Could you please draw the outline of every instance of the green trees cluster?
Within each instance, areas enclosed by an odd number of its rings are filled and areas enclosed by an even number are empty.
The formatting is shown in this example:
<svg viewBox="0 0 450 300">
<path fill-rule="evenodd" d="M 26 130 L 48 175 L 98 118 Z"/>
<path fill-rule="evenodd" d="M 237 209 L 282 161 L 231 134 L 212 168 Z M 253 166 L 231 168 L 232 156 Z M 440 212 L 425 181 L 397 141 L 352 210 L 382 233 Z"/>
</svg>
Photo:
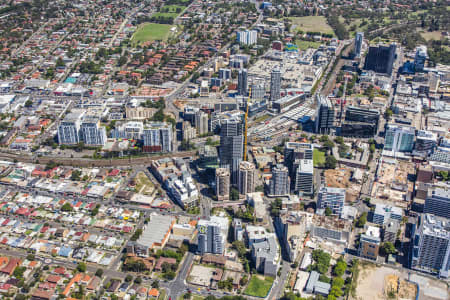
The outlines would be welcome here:
<svg viewBox="0 0 450 300">
<path fill-rule="evenodd" d="M 363 212 L 356 222 L 356 227 L 361 228 L 363 228 L 367 221 L 367 212 Z"/>
<path fill-rule="evenodd" d="M 327 253 L 320 249 L 312 251 L 312 256 L 315 263 L 311 265 L 308 267 L 308 271 L 314 270 L 320 273 L 321 274 L 326 274 L 330 265 L 331 256 Z"/>
</svg>

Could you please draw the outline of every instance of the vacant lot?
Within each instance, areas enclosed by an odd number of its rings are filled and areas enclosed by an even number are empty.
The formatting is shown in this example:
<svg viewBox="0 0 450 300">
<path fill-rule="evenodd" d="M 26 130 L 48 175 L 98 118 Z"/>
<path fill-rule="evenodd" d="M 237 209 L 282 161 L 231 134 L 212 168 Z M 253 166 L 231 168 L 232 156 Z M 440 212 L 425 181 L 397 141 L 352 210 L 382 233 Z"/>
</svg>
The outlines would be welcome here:
<svg viewBox="0 0 450 300">
<path fill-rule="evenodd" d="M 321 44 L 320 42 L 306 41 L 302 40 L 298 40 L 297 42 L 296 40 L 296 44 L 300 50 L 305 50 L 309 48 L 312 48 L 317 49 Z"/>
<path fill-rule="evenodd" d="M 169 37 L 171 28 L 175 25 L 160 24 L 152 23 L 145 23 L 141 24 L 132 37 L 132 42 L 136 44 L 143 43 L 149 41 L 160 40 L 165 41 Z"/>
<path fill-rule="evenodd" d="M 293 17 L 289 18 L 292 22 L 293 25 L 296 25 L 294 31 L 298 31 L 301 30 L 304 32 L 319 32 L 329 34 L 334 34 L 333 29 L 329 26 L 325 17 L 323 16 L 308 16 L 306 17 Z"/>
<path fill-rule="evenodd" d="M 274 279 L 273 277 L 266 276 L 266 277 L 258 275 L 253 275 L 247 287 L 244 292 L 245 295 L 259 297 L 263 298 L 266 297 L 270 290 L 273 283 Z"/>
<path fill-rule="evenodd" d="M 420 34 L 424 39 L 428 41 L 431 40 L 440 40 L 442 36 L 441 32 L 439 31 L 434 31 L 430 32 L 424 31 L 426 32 L 420 32 Z"/>
<path fill-rule="evenodd" d="M 313 162 L 315 167 L 320 166 L 318 165 L 323 165 L 325 162 L 325 153 L 321 151 L 317 150 L 319 149 L 314 149 L 313 152 Z"/>
<path fill-rule="evenodd" d="M 135 188 L 137 192 L 145 195 L 149 195 L 153 194 L 154 189 L 154 185 L 150 180 L 145 173 L 141 172 L 139 172 L 136 176 L 135 181 L 136 179 L 136 188 Z"/>
</svg>

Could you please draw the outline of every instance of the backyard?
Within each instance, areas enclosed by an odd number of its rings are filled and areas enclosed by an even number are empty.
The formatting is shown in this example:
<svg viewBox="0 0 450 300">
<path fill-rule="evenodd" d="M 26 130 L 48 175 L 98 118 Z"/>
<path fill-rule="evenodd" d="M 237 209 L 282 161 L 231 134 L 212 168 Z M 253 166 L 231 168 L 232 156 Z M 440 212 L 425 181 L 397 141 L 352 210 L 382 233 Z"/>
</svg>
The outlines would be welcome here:
<svg viewBox="0 0 450 300">
<path fill-rule="evenodd" d="M 149 41 L 160 40 L 164 41 L 168 39 L 172 27 L 176 27 L 173 25 L 164 24 L 150 23 L 143 23 L 139 27 L 133 35 L 131 41 L 132 39 L 133 44 L 139 44 L 144 43 Z"/>
<path fill-rule="evenodd" d="M 247 287 L 244 292 L 245 295 L 263 298 L 265 298 L 269 292 L 272 286 L 274 279 L 273 277 L 266 276 L 266 277 L 259 275 L 253 275 Z"/>
<path fill-rule="evenodd" d="M 327 22 L 326 18 L 323 16 L 308 16 L 306 17 L 294 17 L 288 18 L 292 21 L 293 27 L 292 25 L 293 28 L 295 24 L 295 29 L 293 30 L 297 31 L 301 30 L 306 33 L 307 32 L 319 32 L 327 34 L 334 34 L 333 30 L 329 24 Z"/>
</svg>

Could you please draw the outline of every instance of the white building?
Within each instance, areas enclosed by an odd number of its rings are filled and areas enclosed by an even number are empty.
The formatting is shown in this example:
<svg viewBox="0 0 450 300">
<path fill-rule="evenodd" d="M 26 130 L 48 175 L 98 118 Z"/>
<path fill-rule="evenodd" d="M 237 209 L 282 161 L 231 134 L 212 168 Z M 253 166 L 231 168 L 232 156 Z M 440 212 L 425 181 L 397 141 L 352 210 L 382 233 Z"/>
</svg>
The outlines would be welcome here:
<svg viewBox="0 0 450 300">
<path fill-rule="evenodd" d="M 242 30 L 244 31 L 239 31 L 236 33 L 237 39 L 237 40 L 240 44 L 249 45 L 253 45 L 257 43 L 257 38 L 258 32 L 255 30 Z"/>
</svg>

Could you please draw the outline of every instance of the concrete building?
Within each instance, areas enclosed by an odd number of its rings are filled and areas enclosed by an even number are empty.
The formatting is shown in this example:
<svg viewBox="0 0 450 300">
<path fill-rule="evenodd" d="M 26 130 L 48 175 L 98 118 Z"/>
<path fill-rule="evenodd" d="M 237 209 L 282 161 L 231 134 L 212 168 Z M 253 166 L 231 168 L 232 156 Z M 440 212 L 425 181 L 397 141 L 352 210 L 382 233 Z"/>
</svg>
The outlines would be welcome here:
<svg viewBox="0 0 450 300">
<path fill-rule="evenodd" d="M 106 129 L 100 126 L 100 118 L 96 116 L 83 116 L 80 127 L 80 138 L 86 145 L 99 146 L 103 146 L 106 142 L 107 139 L 106 134 Z"/>
<path fill-rule="evenodd" d="M 317 94 L 316 98 L 317 106 L 317 113 L 315 123 L 317 133 L 329 133 L 334 126 L 335 114 L 334 108 L 331 102 L 328 98 L 321 95 Z"/>
<path fill-rule="evenodd" d="M 365 233 L 361 235 L 359 247 L 358 252 L 359 256 L 369 259 L 376 260 L 379 253 L 379 249 L 381 241 L 380 228 L 372 226 L 368 226 L 368 227 Z"/>
<path fill-rule="evenodd" d="M 362 44 L 363 46 L 364 33 L 362 32 L 357 32 L 355 36 L 354 45 L 354 52 L 355 58 L 360 58 L 361 56 Z"/>
<path fill-rule="evenodd" d="M 254 100 L 260 100 L 264 99 L 265 95 L 265 87 L 263 83 L 253 83 L 251 86 L 251 99 Z"/>
<path fill-rule="evenodd" d="M 281 246 L 288 257 L 286 258 L 293 263 L 297 257 L 305 235 L 306 228 L 307 228 L 305 216 L 294 211 L 287 211 L 276 218 L 274 224 Z"/>
<path fill-rule="evenodd" d="M 165 123 L 147 123 L 144 128 L 142 136 L 143 142 L 143 152 L 173 152 L 173 143 L 172 136 L 173 138 L 172 129 L 172 125 Z"/>
<path fill-rule="evenodd" d="M 75 145 L 80 142 L 79 132 L 81 125 L 81 119 L 84 113 L 85 112 L 71 112 L 65 116 L 65 117 L 60 123 L 58 127 L 58 141 L 60 145 Z"/>
<path fill-rule="evenodd" d="M 266 276 L 271 276 L 276 277 L 277 273 L 279 256 L 278 251 L 278 243 L 277 245 L 275 234 L 266 234 L 265 240 L 258 242 L 253 243 L 251 247 L 251 251 L 252 257 L 253 262 L 257 271 L 264 274 Z"/>
<path fill-rule="evenodd" d="M 421 45 L 417 47 L 416 50 L 414 61 L 414 67 L 416 72 L 422 72 L 424 69 L 426 61 L 428 58 L 427 52 L 427 48 L 425 45 Z"/>
<path fill-rule="evenodd" d="M 156 250 L 163 249 L 168 240 L 169 240 L 171 231 L 176 221 L 174 217 L 165 215 L 152 214 L 150 217 L 150 221 L 145 225 L 142 234 L 136 242 L 137 245 L 146 249 L 151 250 Z"/>
<path fill-rule="evenodd" d="M 209 120 L 208 118 L 208 114 L 202 111 L 199 111 L 195 113 L 195 127 L 197 130 L 197 132 L 200 136 L 209 132 L 209 127 L 208 129 L 209 123 L 208 125 Z"/>
<path fill-rule="evenodd" d="M 271 71 L 270 91 L 270 101 L 273 102 L 281 98 L 281 72 L 279 68 L 276 68 Z"/>
<path fill-rule="evenodd" d="M 127 119 L 134 120 L 143 120 L 148 119 L 152 117 L 156 111 L 156 109 L 154 108 L 149 108 L 141 106 L 134 107 L 130 107 L 128 105 L 125 109 L 126 117 Z"/>
<path fill-rule="evenodd" d="M 321 187 L 319 191 L 317 204 L 317 208 L 324 209 L 328 207 L 332 210 L 332 214 L 340 216 L 345 202 L 346 190 L 342 188 Z"/>
<path fill-rule="evenodd" d="M 345 120 L 348 121 L 355 122 L 359 122 L 378 125 L 380 114 L 379 110 L 373 109 L 368 109 L 352 106 L 348 106 L 346 107 L 345 116 Z"/>
<path fill-rule="evenodd" d="M 226 80 L 232 79 L 231 78 L 231 69 L 227 68 L 220 68 L 219 71 L 219 79 Z"/>
<path fill-rule="evenodd" d="M 236 185 L 238 184 L 239 170 L 239 165 L 242 159 L 243 155 L 243 144 L 244 140 L 243 133 L 243 125 L 240 119 L 232 118 L 232 119 L 224 119 L 221 125 L 220 136 L 220 146 L 219 153 L 220 163 L 221 167 L 229 167 L 230 171 L 231 179 L 231 184 Z"/>
<path fill-rule="evenodd" d="M 372 222 L 374 223 L 382 226 L 382 225 L 386 224 L 392 220 L 400 221 L 401 223 L 403 216 L 403 210 L 399 207 L 391 206 L 383 204 L 377 203 L 375 209 L 373 213 L 373 217 Z"/>
<path fill-rule="evenodd" d="M 244 195 L 248 193 L 253 193 L 255 190 L 255 167 L 253 163 L 247 161 L 243 161 L 239 163 L 239 168 L 238 189 L 240 194 Z"/>
<path fill-rule="evenodd" d="M 438 89 L 440 84 L 440 78 L 439 74 L 433 72 L 429 72 L 428 74 L 429 78 L 429 91 L 434 93 L 437 92 Z"/>
<path fill-rule="evenodd" d="M 142 122 L 131 121 L 118 125 L 115 129 L 111 130 L 111 136 L 112 138 L 123 139 L 129 139 L 138 140 L 142 138 L 142 134 L 143 132 L 144 126 Z"/>
<path fill-rule="evenodd" d="M 238 31 L 236 34 L 237 40 L 240 44 L 247 45 L 253 45 L 257 43 L 257 38 L 258 32 L 255 30 L 241 30 L 243 31 Z"/>
<path fill-rule="evenodd" d="M 417 153 L 422 153 L 425 155 L 424 156 L 429 154 L 433 152 L 433 150 L 437 147 L 438 139 L 437 134 L 433 132 L 429 131 L 422 130 L 418 130 L 417 132 L 415 145 L 414 146 L 414 152 Z"/>
<path fill-rule="evenodd" d="M 450 219 L 450 190 L 449 186 L 443 187 L 436 186 L 428 188 L 428 192 L 425 201 L 424 209 L 424 213 L 434 214 L 434 215 Z"/>
<path fill-rule="evenodd" d="M 233 234 L 234 241 L 242 241 L 243 239 L 244 231 L 242 223 L 242 220 L 237 218 L 234 218 L 232 222 L 232 226 Z"/>
<path fill-rule="evenodd" d="M 311 294 L 318 294 L 324 297 L 326 297 L 329 293 L 331 289 L 331 287 L 330 283 L 327 283 L 319 281 L 320 274 L 316 271 L 312 271 L 309 277 L 306 285 L 305 288 L 306 293 Z"/>
<path fill-rule="evenodd" d="M 188 141 L 192 140 L 193 139 L 197 136 L 197 132 L 195 128 L 192 127 L 190 122 L 188 121 L 184 121 L 182 124 L 182 136 L 183 140 Z"/>
<path fill-rule="evenodd" d="M 415 131 L 414 127 L 395 125 L 397 124 L 388 124 L 387 127 L 385 137 L 385 142 L 384 149 L 389 151 L 398 152 L 412 152 L 414 145 Z"/>
<path fill-rule="evenodd" d="M 239 95 L 246 96 L 247 96 L 248 92 L 247 93 L 248 87 L 248 73 L 247 69 L 240 69 L 238 72 L 238 88 L 237 90 Z"/>
<path fill-rule="evenodd" d="M 248 205 L 249 204 L 254 208 L 254 212 L 256 220 L 256 221 L 261 222 L 266 218 L 267 214 L 266 205 L 264 204 L 263 197 L 263 193 L 259 192 L 254 192 L 252 193 L 247 193 L 246 196 Z"/>
<path fill-rule="evenodd" d="M 364 70 L 371 70 L 377 73 L 383 73 L 391 75 L 396 55 L 396 44 L 392 43 L 391 45 L 385 46 L 381 45 L 377 47 L 370 47 L 367 55 L 365 61 Z"/>
<path fill-rule="evenodd" d="M 224 217 L 212 216 L 209 220 L 201 219 L 199 220 L 197 225 L 198 233 L 198 246 L 197 250 L 202 256 L 204 253 L 223 254 L 228 233 L 228 219 Z"/>
<path fill-rule="evenodd" d="M 277 164 L 272 170 L 272 177 L 270 181 L 269 191 L 269 195 L 272 196 L 282 196 L 287 195 L 289 194 L 290 186 L 290 180 L 288 174 L 288 168 L 280 164 Z"/>
<path fill-rule="evenodd" d="M 447 279 L 450 275 L 450 234 L 449 219 L 436 216 L 429 214 L 422 214 L 419 219 L 419 224 L 413 233 L 414 241 L 410 244 L 412 245 L 410 261 L 412 269 L 424 272 L 438 275 Z"/>
<path fill-rule="evenodd" d="M 230 184 L 230 172 L 228 168 L 217 168 L 216 171 L 216 195 L 218 200 L 221 201 L 225 200 L 229 200 Z"/>
<path fill-rule="evenodd" d="M 294 189 L 296 193 L 310 195 L 314 193 L 314 167 L 312 159 L 301 159 L 295 175 L 295 184 Z"/>
<path fill-rule="evenodd" d="M 319 238 L 340 245 L 346 245 L 349 241 L 352 229 L 352 222 L 340 219 L 336 216 L 337 217 L 314 215 L 312 220 L 311 231 L 312 237 Z"/>
</svg>

